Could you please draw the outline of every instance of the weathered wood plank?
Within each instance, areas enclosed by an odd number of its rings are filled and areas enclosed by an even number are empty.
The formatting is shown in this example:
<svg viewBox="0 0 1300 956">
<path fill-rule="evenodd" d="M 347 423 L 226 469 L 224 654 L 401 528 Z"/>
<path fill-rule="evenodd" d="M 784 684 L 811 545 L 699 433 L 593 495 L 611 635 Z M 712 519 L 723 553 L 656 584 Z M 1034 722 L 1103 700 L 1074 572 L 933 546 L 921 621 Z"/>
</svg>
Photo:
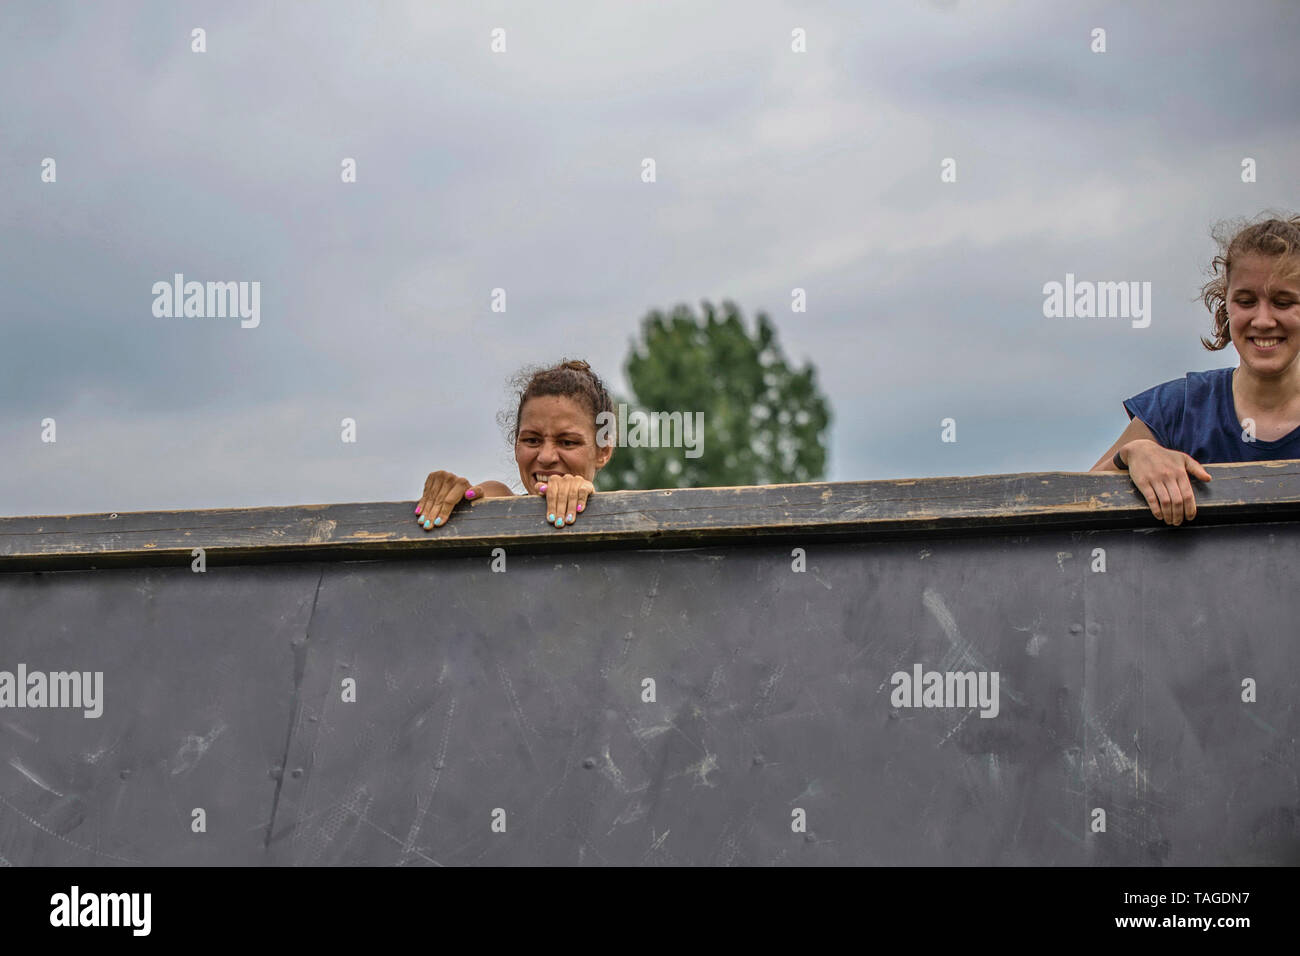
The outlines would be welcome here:
<svg viewBox="0 0 1300 956">
<path fill-rule="evenodd" d="M 448 526 L 426 532 L 415 523 L 412 502 L 345 503 L 286 507 L 0 518 L 0 571 L 189 564 L 194 548 L 203 548 L 208 562 L 219 564 L 328 559 L 346 560 L 462 554 L 496 547 L 554 551 L 600 547 L 691 547 L 723 541 L 963 534 L 1014 529 L 1160 527 L 1126 475 L 1048 472 L 944 478 L 599 493 L 575 525 L 556 530 L 544 521 L 542 501 L 534 497 L 486 500 L 461 506 Z M 1214 481 L 1196 487 L 1199 514 L 1192 525 L 1300 518 L 1300 461 L 1210 465 Z"/>
</svg>

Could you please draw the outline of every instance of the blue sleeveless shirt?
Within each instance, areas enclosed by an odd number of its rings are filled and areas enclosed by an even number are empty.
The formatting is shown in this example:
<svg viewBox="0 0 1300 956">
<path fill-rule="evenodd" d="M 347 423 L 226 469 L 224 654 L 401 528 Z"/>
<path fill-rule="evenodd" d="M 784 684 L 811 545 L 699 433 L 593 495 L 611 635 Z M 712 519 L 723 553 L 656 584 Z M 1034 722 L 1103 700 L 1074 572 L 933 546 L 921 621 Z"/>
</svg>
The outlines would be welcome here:
<svg viewBox="0 0 1300 956">
<path fill-rule="evenodd" d="M 1300 458 L 1300 427 L 1274 441 L 1246 441 L 1241 437 L 1244 430 L 1237 418 L 1232 390 L 1233 367 L 1189 373 L 1184 378 L 1172 380 L 1153 387 L 1123 402 L 1130 419 L 1138 417 L 1152 432 L 1161 446 L 1186 453 L 1200 464 Z"/>
</svg>

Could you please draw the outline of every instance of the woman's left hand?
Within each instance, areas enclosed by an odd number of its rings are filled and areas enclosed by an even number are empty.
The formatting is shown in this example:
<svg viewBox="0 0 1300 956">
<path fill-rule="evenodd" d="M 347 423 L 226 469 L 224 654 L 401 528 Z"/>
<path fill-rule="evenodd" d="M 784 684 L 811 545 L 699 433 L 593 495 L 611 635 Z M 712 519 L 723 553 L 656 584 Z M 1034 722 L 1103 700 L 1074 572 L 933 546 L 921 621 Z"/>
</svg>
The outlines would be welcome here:
<svg viewBox="0 0 1300 956">
<path fill-rule="evenodd" d="M 550 481 L 537 486 L 539 493 L 544 493 L 547 504 L 548 523 L 558 528 L 574 522 L 578 514 L 584 511 L 588 497 L 595 492 L 594 485 L 583 476 L 567 475 L 553 476 Z"/>
</svg>

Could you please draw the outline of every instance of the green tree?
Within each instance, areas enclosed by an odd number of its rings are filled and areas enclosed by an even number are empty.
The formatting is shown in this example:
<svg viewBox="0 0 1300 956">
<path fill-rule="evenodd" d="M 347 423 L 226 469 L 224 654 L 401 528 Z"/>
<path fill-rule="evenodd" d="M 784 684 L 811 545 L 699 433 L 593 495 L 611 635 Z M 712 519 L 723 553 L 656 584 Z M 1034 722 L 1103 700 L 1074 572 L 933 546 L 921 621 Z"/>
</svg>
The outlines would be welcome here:
<svg viewBox="0 0 1300 956">
<path fill-rule="evenodd" d="M 812 364 L 793 370 L 783 355 L 770 319 L 760 311 L 755 335 L 750 335 L 735 304 L 723 301 L 720 315 L 709 302 L 702 303 L 702 320 L 687 305 L 678 305 L 668 317 L 656 309 L 643 319 L 640 342 L 633 341 L 624 369 L 635 399 L 627 403 L 628 419 L 636 412 L 703 413 L 703 434 L 698 457 L 686 457 L 684 448 L 618 446 L 608 466 L 598 476 L 597 487 L 605 490 L 752 485 L 817 481 L 824 477 L 827 456 L 824 441 L 831 415 L 828 402 L 818 389 Z"/>
</svg>

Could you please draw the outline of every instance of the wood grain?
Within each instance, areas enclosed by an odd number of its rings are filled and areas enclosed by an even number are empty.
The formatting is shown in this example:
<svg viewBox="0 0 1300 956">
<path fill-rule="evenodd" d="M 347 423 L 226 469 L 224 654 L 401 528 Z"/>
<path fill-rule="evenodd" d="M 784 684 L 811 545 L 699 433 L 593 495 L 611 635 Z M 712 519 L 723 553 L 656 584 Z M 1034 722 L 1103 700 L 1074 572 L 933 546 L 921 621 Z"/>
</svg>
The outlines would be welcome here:
<svg viewBox="0 0 1300 956">
<path fill-rule="evenodd" d="M 598 493 L 575 524 L 559 530 L 547 524 L 539 498 L 488 499 L 459 507 L 446 527 L 425 531 L 414 521 L 414 501 L 306 505 L 286 507 L 0 518 L 0 571 L 188 565 L 194 548 L 203 548 L 209 565 L 294 560 L 365 560 L 428 557 L 505 549 L 543 551 L 620 547 L 696 547 L 708 545 L 994 533 L 1040 529 L 1147 528 L 1177 533 L 1207 524 L 1291 520 L 1300 516 L 1300 460 L 1208 466 L 1213 482 L 1193 484 L 1199 506 L 1196 520 L 1173 529 L 1155 519 L 1126 474 L 1057 472 L 918 479 Z"/>
</svg>

